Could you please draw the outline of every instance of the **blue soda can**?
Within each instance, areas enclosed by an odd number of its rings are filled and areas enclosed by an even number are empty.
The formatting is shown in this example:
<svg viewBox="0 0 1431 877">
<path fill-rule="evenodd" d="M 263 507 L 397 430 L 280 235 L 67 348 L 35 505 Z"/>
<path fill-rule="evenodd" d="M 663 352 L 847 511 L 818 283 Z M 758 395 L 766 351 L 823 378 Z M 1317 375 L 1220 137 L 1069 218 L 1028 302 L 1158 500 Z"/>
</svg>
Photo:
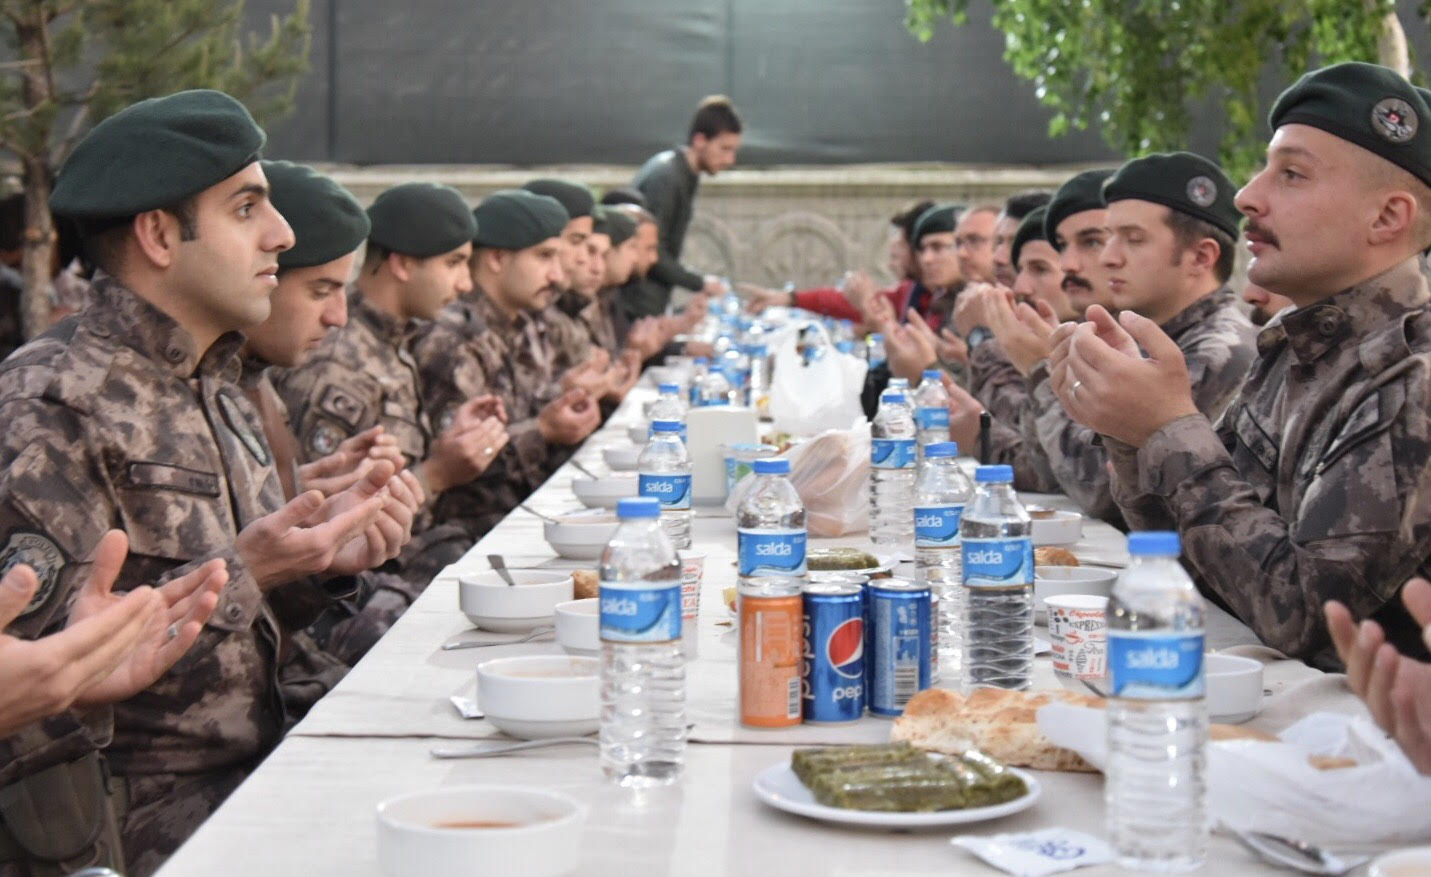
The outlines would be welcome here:
<svg viewBox="0 0 1431 877">
<path fill-rule="evenodd" d="M 861 585 L 853 582 L 829 582 L 806 585 L 803 590 L 803 639 L 801 684 L 804 722 L 833 724 L 857 721 L 864 711 L 865 674 L 864 600 Z"/>
<path fill-rule="evenodd" d="M 931 686 L 932 626 L 931 592 L 929 584 L 897 579 L 872 580 L 867 586 L 868 598 L 865 656 L 868 668 L 867 705 L 871 715 L 890 717 L 900 716 L 906 704 L 915 694 Z"/>
</svg>

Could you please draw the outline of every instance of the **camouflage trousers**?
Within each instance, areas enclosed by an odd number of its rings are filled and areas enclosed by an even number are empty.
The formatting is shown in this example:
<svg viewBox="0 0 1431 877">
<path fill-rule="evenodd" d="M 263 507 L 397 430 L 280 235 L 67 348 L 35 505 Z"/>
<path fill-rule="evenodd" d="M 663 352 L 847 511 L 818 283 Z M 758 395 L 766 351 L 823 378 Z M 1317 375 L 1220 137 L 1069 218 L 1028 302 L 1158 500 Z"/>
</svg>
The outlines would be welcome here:
<svg viewBox="0 0 1431 877">
<path fill-rule="evenodd" d="M 146 877 L 156 871 L 173 852 L 178 849 L 240 784 L 252 769 L 251 765 L 195 775 L 165 774 L 136 775 L 127 778 L 128 808 L 121 821 L 121 833 L 127 868 L 125 877 Z"/>
</svg>

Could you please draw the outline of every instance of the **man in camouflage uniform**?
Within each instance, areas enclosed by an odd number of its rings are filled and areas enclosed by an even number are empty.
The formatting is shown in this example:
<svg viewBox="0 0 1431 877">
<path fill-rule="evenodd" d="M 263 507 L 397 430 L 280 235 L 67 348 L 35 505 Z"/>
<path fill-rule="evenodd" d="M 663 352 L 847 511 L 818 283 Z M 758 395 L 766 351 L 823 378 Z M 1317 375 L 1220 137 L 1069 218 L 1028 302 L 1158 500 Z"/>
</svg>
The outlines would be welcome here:
<svg viewBox="0 0 1431 877">
<path fill-rule="evenodd" d="M 141 102 L 103 121 L 78 145 L 58 176 L 50 207 L 84 225 L 89 248 L 100 267 L 94 305 L 22 348 L 0 369 L 0 415 L 10 427 L 0 445 L 0 527 L 5 567 L 25 562 L 37 572 L 39 593 L 9 631 L 31 637 L 57 628 L 105 530 L 125 529 L 131 551 L 117 579 L 120 591 L 184 574 L 217 558 L 227 564 L 228 581 L 195 647 L 155 684 L 114 708 L 110 797 L 80 791 L 74 814 L 118 807 L 129 875 L 149 874 L 217 806 L 276 741 L 288 718 L 276 674 L 292 645 L 268 598 L 281 587 L 341 596 L 350 580 L 303 578 L 317 573 L 352 574 L 398 549 L 378 539 L 387 533 L 389 466 L 328 503 L 310 493 L 284 506 L 256 414 L 237 388 L 239 329 L 265 319 L 278 253 L 293 245 L 291 230 L 266 199 L 267 185 L 256 158 L 265 136 L 240 104 L 219 92 L 193 91 Z M 0 795 L 7 802 L 26 795 L 24 778 Z M 48 828 L 62 836 L 65 805 Z M 21 743 L 33 751 L 46 745 L 42 737 Z"/>
<path fill-rule="evenodd" d="M 414 335 L 413 352 L 418 365 L 423 403 L 439 422 L 473 398 L 486 392 L 498 395 L 509 417 L 508 444 L 478 480 L 446 491 L 437 500 L 435 514 L 438 522 L 462 524 L 474 541 L 539 486 L 554 470 L 552 450 L 579 445 L 600 423 L 597 403 L 581 388 L 570 389 L 553 399 L 558 383 L 538 335 L 535 316 L 551 300 L 562 277 L 558 238 L 568 221 L 566 211 L 555 199 L 523 190 L 502 190 L 486 197 L 475 211 L 478 230 L 471 266 L 474 286 Z"/>
<path fill-rule="evenodd" d="M 419 393 L 417 365 L 410 348 L 412 333 L 472 286 L 468 266 L 476 223 L 461 194 L 446 185 L 407 182 L 381 193 L 367 212 L 371 225 L 364 262 L 348 300 L 348 321 L 337 330 L 329 333 L 311 357 L 274 377 L 300 440 L 302 458 L 315 462 L 378 426 L 394 438 L 429 500 L 414 526 L 414 538 L 391 568 L 406 582 L 409 599 L 421 591 L 441 569 L 460 558 L 473 542 L 464 528 L 436 527 L 430 510 L 443 492 L 476 479 L 496 458 L 508 440 L 498 399 L 482 392 L 434 420 Z M 353 647 L 360 650 L 380 632 L 375 627 Z"/>
<path fill-rule="evenodd" d="M 1189 399 L 1182 355 L 1158 328 L 1133 315 L 1060 329 L 1050 380 L 1072 415 L 1102 434 L 1114 468 L 1113 493 L 1134 529 L 1178 529 L 1184 554 L 1205 593 L 1220 601 L 1271 646 L 1324 667 L 1338 666 L 1321 609 L 1333 598 L 1360 618 L 1373 617 L 1399 652 L 1425 660 L 1421 630 L 1396 597 L 1409 575 L 1426 569 L 1431 529 L 1431 316 L 1419 259 L 1431 236 L 1431 107 L 1398 73 L 1373 65 L 1348 62 L 1309 73 L 1281 95 L 1272 109 L 1268 164 L 1237 196 L 1251 253 L 1249 279 L 1297 305 L 1275 316 L 1257 336 L 1257 357 L 1240 393 L 1216 426 Z"/>
</svg>

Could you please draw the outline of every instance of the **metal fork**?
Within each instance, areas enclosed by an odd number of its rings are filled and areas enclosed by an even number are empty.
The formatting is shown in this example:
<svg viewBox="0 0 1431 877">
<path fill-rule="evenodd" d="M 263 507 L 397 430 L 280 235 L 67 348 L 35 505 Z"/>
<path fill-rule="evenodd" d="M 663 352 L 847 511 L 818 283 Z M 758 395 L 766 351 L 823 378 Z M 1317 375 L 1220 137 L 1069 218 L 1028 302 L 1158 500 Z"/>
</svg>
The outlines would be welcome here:
<svg viewBox="0 0 1431 877">
<path fill-rule="evenodd" d="M 1229 833 L 1246 847 L 1267 861 L 1307 873 L 1325 875 L 1342 875 L 1360 866 L 1371 859 L 1371 855 L 1350 855 L 1338 856 L 1325 849 L 1306 842 L 1258 831 L 1251 831 L 1228 828 Z"/>
</svg>

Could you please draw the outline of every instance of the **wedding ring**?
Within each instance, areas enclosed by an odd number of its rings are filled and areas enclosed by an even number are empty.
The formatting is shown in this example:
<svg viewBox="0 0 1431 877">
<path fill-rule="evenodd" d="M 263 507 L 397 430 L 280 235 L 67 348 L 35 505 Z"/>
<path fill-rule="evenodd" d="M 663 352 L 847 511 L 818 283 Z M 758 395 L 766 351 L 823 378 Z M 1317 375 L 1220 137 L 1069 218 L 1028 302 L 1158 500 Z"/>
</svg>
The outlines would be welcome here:
<svg viewBox="0 0 1431 877">
<path fill-rule="evenodd" d="M 172 624 L 167 628 L 166 635 L 167 640 L 173 640 L 177 638 L 179 632 L 177 624 Z"/>
<path fill-rule="evenodd" d="M 494 451 L 493 447 L 486 447 L 484 450 L 484 454 L 488 456 L 493 455 Z"/>
<path fill-rule="evenodd" d="M 1071 387 L 1071 396 L 1076 399 L 1077 392 L 1082 383 L 1081 380 L 1075 380 Z"/>
</svg>

